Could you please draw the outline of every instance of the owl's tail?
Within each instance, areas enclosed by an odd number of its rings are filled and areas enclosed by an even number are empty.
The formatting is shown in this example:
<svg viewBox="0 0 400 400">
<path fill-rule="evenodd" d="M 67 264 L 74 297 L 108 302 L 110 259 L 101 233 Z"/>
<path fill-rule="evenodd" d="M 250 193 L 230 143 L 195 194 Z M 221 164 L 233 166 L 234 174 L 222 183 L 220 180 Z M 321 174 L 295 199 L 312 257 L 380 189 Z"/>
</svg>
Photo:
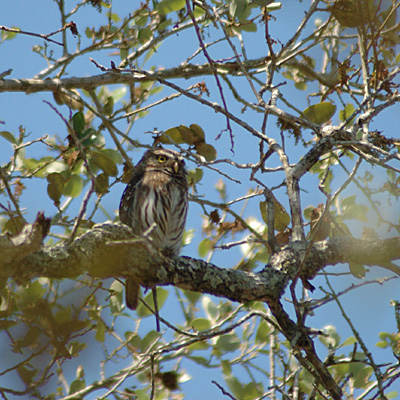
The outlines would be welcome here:
<svg viewBox="0 0 400 400">
<path fill-rule="evenodd" d="M 134 310 L 138 307 L 140 291 L 140 286 L 134 280 L 130 279 L 126 279 L 125 286 L 125 299 L 127 307 Z M 160 325 L 158 305 L 157 296 L 157 292 L 156 288 L 152 288 L 153 295 L 154 307 L 154 311 L 156 319 L 156 326 L 157 332 L 160 332 Z"/>
<path fill-rule="evenodd" d="M 126 279 L 125 288 L 125 299 L 127 307 L 133 310 L 134 310 L 138 307 L 140 290 L 140 285 L 135 282 L 134 280 L 130 279 Z"/>
</svg>

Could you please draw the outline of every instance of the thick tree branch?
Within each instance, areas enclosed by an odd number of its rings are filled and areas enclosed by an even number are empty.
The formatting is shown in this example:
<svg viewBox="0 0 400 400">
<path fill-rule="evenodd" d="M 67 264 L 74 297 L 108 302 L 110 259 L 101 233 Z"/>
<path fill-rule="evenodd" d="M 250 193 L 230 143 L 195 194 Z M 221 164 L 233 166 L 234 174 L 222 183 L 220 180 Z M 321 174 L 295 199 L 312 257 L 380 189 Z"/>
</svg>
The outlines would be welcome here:
<svg viewBox="0 0 400 400">
<path fill-rule="evenodd" d="M 85 273 L 98 278 L 115 277 L 132 277 L 146 285 L 174 285 L 181 288 L 208 293 L 240 302 L 245 302 L 257 300 L 264 301 L 270 298 L 278 299 L 288 283 L 295 275 L 307 251 L 303 275 L 307 279 L 311 279 L 325 266 L 354 261 L 366 265 L 378 265 L 386 268 L 393 260 L 400 259 L 400 237 L 383 240 L 353 239 L 346 237 L 332 239 L 315 243 L 307 250 L 307 243 L 298 242 L 287 246 L 271 257 L 270 264 L 265 267 L 263 271 L 256 273 L 221 268 L 201 260 L 185 257 L 167 258 L 153 249 L 144 239 L 132 239 L 132 234 L 129 228 L 122 224 L 108 222 L 96 225 L 93 229 L 78 237 L 72 243 L 61 242 L 53 246 L 39 249 L 40 243 L 47 232 L 42 225 L 44 217 L 40 214 L 36 222 L 26 226 L 19 236 L 12 238 L 4 235 L 0 237 L 1 254 L 0 267 L 0 276 L 4 279 L 11 277 L 20 282 L 43 276 L 51 278 L 73 278 Z"/>
<path fill-rule="evenodd" d="M 21 234 L 14 237 L 0 236 L 0 249 L 2 256 L 0 262 L 0 279 L 14 278 L 19 283 L 43 276 L 51 278 L 73 278 L 85 273 L 97 278 L 116 277 L 132 277 L 145 286 L 162 285 L 173 285 L 183 289 L 208 293 L 242 303 L 252 301 L 265 301 L 279 324 L 283 334 L 291 343 L 297 360 L 316 377 L 316 381 L 327 390 L 333 399 L 341 399 L 341 391 L 328 371 L 315 352 L 314 345 L 306 328 L 301 324 L 296 324 L 283 309 L 280 298 L 286 287 L 295 276 L 303 261 L 302 273 L 304 278 L 311 279 L 325 266 L 354 261 L 369 265 L 391 266 L 397 268 L 396 272 L 400 275 L 400 269 L 390 262 L 400 258 L 400 237 L 383 240 L 367 240 L 344 237 L 315 243 L 308 248 L 306 242 L 294 242 L 271 256 L 270 262 L 260 273 L 255 273 L 221 268 L 207 262 L 187 257 L 168 258 L 153 249 L 147 238 L 133 238 L 130 228 L 120 223 L 106 223 L 95 225 L 93 229 L 78 237 L 73 242 L 64 241 L 52 246 L 40 248 L 41 243 L 49 228 L 49 221 L 40 213 L 35 223 L 26 226 Z"/>
<path fill-rule="evenodd" d="M 50 226 L 50 220 L 44 217 L 44 213 L 38 213 L 35 223 L 26 225 L 19 234 L 12 237 L 8 234 L 1 235 L 0 238 L 0 271 L 1 269 L 0 276 L 6 278 L 14 273 L 14 269 L 24 258 L 30 254 L 40 251 L 43 240 L 48 233 Z"/>
<path fill-rule="evenodd" d="M 110 72 L 104 74 L 85 77 L 74 77 L 59 79 L 0 79 L 0 92 L 21 92 L 30 93 L 46 91 L 53 91 L 60 87 L 68 89 L 93 89 L 100 86 L 116 84 L 132 84 L 137 82 L 150 81 L 156 81 L 160 79 L 189 78 L 208 75 L 213 75 L 213 70 L 208 64 L 202 65 L 187 64 L 179 67 L 157 71 L 157 73 L 150 73 L 145 76 L 142 74 L 133 74 Z M 241 75 L 242 73 L 237 62 L 215 62 L 214 66 L 218 74 Z M 245 62 L 245 67 L 252 71 L 265 70 L 265 58 L 261 58 Z"/>
</svg>

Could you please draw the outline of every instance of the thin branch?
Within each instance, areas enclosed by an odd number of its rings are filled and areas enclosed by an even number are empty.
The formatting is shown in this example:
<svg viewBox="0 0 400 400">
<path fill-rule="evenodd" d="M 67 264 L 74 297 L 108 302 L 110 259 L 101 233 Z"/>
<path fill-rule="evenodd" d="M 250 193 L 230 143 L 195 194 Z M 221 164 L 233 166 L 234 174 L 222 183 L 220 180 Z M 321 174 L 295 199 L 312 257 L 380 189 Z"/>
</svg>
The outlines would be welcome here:
<svg viewBox="0 0 400 400">
<path fill-rule="evenodd" d="M 212 383 L 218 387 L 223 395 L 226 396 L 232 400 L 237 400 L 237 399 L 224 389 L 217 381 L 213 380 L 212 379 Z"/>
<path fill-rule="evenodd" d="M 13 204 L 15 209 L 15 211 L 22 221 L 24 220 L 24 219 L 20 210 L 19 205 L 17 201 L 12 192 L 8 182 L 8 177 L 3 168 L 1 166 L 0 169 L 0 177 L 3 182 L 7 192 L 8 196 Z"/>
<path fill-rule="evenodd" d="M 211 68 L 220 94 L 224 109 L 228 112 L 228 108 L 219 77 L 213 61 L 209 54 L 201 36 L 201 33 L 195 17 L 192 10 L 191 5 L 189 0 L 186 0 L 186 7 L 189 15 L 193 23 L 194 28 L 201 48 Z M 233 152 L 234 145 L 232 127 L 231 129 L 230 120 L 226 113 L 227 129 L 229 133 L 231 141 L 231 149 Z"/>
<path fill-rule="evenodd" d="M 45 103 L 49 105 L 49 107 L 55 111 L 56 113 L 62 120 L 66 126 L 69 133 L 73 139 L 74 143 L 78 147 L 79 154 L 83 161 L 86 169 L 86 172 L 91 182 L 90 187 L 85 196 L 83 200 L 77 217 L 74 224 L 69 240 L 72 241 L 77 233 L 80 223 L 82 220 L 87 209 L 88 203 L 92 195 L 95 191 L 95 185 L 96 179 L 91 169 L 84 149 L 81 142 L 76 133 L 71 127 L 68 122 L 60 112 L 50 103 L 44 100 Z"/>
<path fill-rule="evenodd" d="M 49 34 L 39 34 L 31 32 L 29 32 L 14 28 L 9 28 L 5 26 L 0 26 L 0 30 L 2 30 L 6 32 L 8 32 L 27 35 L 30 36 L 38 37 L 45 40 L 56 44 L 60 46 L 63 46 L 63 44 L 52 39 L 51 40 L 49 36 L 51 36 L 62 31 L 63 31 L 69 27 L 70 26 L 65 26 L 59 30 L 56 31 Z"/>
<path fill-rule="evenodd" d="M 326 282 L 330 289 L 331 293 L 330 293 L 334 299 L 340 310 L 344 319 L 345 319 L 357 341 L 360 345 L 365 355 L 368 359 L 370 364 L 374 371 L 377 380 L 378 390 L 381 399 L 385 399 L 384 391 L 382 386 L 382 382 L 383 378 L 381 372 L 379 368 L 376 364 L 371 353 L 362 339 L 359 333 L 356 329 L 353 323 L 346 313 L 333 288 L 328 278 L 326 277 Z"/>
</svg>

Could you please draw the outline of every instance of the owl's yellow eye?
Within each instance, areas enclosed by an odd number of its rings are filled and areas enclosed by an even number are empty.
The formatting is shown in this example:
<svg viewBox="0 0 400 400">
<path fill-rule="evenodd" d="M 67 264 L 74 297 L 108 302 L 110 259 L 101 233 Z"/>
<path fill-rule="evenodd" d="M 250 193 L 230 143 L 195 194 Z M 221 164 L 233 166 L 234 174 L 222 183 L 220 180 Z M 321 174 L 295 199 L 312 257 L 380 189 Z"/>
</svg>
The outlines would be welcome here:
<svg viewBox="0 0 400 400">
<path fill-rule="evenodd" d="M 166 162 L 167 158 L 165 157 L 167 156 L 161 155 L 158 156 L 158 160 L 161 164 L 162 163 Z"/>
</svg>

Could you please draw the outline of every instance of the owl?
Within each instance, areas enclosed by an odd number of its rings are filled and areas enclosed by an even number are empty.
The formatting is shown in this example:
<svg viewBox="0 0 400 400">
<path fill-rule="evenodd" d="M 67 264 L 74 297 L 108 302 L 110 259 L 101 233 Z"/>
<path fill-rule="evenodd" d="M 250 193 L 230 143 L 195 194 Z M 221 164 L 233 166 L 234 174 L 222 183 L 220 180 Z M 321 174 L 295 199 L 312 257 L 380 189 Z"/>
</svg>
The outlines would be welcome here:
<svg viewBox="0 0 400 400">
<path fill-rule="evenodd" d="M 149 236 L 154 246 L 167 255 L 178 255 L 181 248 L 188 207 L 188 189 L 187 174 L 183 158 L 176 151 L 159 148 L 146 152 L 134 169 L 133 177 L 122 195 L 119 210 L 120 221 L 130 227 L 135 235 L 141 235 L 152 227 Z M 140 285 L 131 279 L 126 279 L 125 295 L 127 308 L 136 309 L 138 305 L 140 289 Z"/>
</svg>

